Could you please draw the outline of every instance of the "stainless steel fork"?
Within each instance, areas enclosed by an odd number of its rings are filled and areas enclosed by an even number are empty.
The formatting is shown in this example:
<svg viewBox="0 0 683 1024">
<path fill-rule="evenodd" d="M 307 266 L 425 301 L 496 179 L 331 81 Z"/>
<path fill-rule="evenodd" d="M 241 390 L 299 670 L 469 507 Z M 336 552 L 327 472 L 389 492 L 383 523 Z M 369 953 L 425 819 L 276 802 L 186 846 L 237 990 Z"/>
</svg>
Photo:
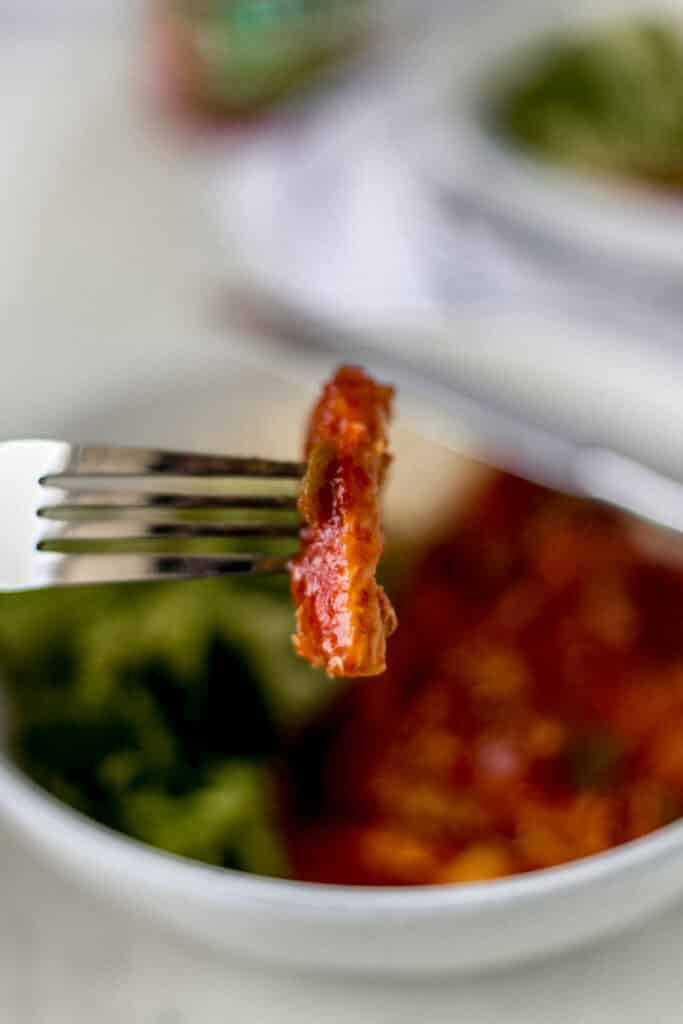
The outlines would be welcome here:
<svg viewBox="0 0 683 1024">
<path fill-rule="evenodd" d="M 302 463 L 238 456 L 211 455 L 153 449 L 71 444 L 61 441 L 25 440 L 0 443 L 0 592 L 69 584 L 138 581 L 281 572 L 286 569 L 289 556 L 240 550 L 212 552 L 192 550 L 198 541 L 213 545 L 250 537 L 261 542 L 298 536 L 297 486 L 305 468 Z"/>
</svg>

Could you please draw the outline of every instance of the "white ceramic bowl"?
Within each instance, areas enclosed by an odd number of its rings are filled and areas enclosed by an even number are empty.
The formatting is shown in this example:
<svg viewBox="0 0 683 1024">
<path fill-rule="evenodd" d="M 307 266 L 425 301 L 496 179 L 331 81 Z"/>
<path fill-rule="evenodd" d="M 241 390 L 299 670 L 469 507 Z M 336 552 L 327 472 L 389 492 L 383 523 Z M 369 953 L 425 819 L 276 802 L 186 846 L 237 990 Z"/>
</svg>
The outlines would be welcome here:
<svg viewBox="0 0 683 1024">
<path fill-rule="evenodd" d="M 211 945 L 269 961 L 342 971 L 383 972 L 476 968 L 551 952 L 620 928 L 683 890 L 683 823 L 674 824 L 646 838 L 568 866 L 490 883 L 420 888 L 357 889 L 268 880 L 179 859 L 117 835 L 75 813 L 30 782 L 4 757 L 0 757 L 0 816 L 6 826 L 37 849 L 47 861 L 102 894 L 142 910 Z M 313 394 L 313 379 L 297 386 L 268 372 L 253 370 L 227 359 L 205 372 L 185 373 L 181 379 L 160 381 L 154 390 L 74 420 L 65 431 L 68 437 L 243 451 L 256 450 L 283 456 L 297 450 L 302 416 Z M 465 487 L 473 467 L 447 447 L 424 440 L 404 426 L 409 415 L 400 415 L 396 438 L 397 459 L 388 512 L 397 529 L 420 529 L 438 510 L 438 498 L 448 496 L 448 485 Z M 417 418 L 448 442 L 458 441 L 458 424 L 445 422 L 438 426 L 430 409 Z"/>
</svg>

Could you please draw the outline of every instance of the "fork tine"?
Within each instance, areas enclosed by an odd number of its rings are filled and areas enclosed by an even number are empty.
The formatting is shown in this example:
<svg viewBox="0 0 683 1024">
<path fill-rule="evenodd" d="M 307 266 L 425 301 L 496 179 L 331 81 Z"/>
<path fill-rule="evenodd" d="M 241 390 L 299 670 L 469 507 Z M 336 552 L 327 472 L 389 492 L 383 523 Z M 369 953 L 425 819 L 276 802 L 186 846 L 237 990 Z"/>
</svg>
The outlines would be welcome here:
<svg viewBox="0 0 683 1024">
<path fill-rule="evenodd" d="M 301 527 L 296 523 L 235 522 L 217 523 L 178 523 L 144 522 L 127 519 L 115 520 L 94 520 L 83 522 L 62 523 L 58 520 L 45 519 L 46 527 L 36 545 L 39 550 L 46 550 L 46 545 L 52 546 L 57 543 L 79 542 L 95 540 L 99 543 L 126 541 L 136 542 L 161 539 L 185 539 L 274 538 L 298 538 Z"/>
<path fill-rule="evenodd" d="M 33 585 L 44 585 L 57 586 L 190 579 L 237 575 L 253 575 L 274 574 L 287 570 L 288 558 L 251 554 L 209 555 L 119 555 L 111 557 L 98 553 L 78 554 L 42 553 L 37 560 L 36 577 Z"/>
<path fill-rule="evenodd" d="M 296 510 L 298 500 L 296 495 L 273 494 L 269 495 L 197 495 L 136 492 L 112 490 L 106 491 L 90 491 L 68 490 L 60 494 L 55 504 L 46 504 L 39 508 L 37 514 L 42 517 L 66 521 L 87 515 L 96 515 L 103 519 L 110 514 L 116 517 L 139 517 L 142 511 L 150 510 L 154 515 L 167 510 L 171 514 L 182 511 L 243 510 L 247 509 L 262 510 Z"/>
<path fill-rule="evenodd" d="M 98 478 L 134 477 L 151 475 L 193 477 L 253 477 L 287 479 L 299 479 L 304 473 L 304 464 L 299 462 L 270 460 L 256 457 L 229 456 L 158 450 L 151 448 L 129 448 L 113 446 L 72 445 L 68 457 L 55 473 L 50 473 L 40 478 L 40 483 L 49 486 L 59 485 L 60 481 L 77 475 Z"/>
</svg>

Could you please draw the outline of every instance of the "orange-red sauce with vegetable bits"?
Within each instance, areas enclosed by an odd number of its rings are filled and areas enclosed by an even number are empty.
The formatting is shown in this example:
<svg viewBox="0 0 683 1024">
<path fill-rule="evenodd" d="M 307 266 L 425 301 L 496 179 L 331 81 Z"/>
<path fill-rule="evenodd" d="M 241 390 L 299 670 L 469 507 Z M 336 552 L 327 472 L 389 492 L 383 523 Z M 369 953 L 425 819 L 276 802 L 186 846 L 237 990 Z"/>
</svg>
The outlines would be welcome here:
<svg viewBox="0 0 683 1024">
<path fill-rule="evenodd" d="M 295 876 L 313 881 L 367 884 L 417 884 L 479 881 L 548 867 L 601 851 L 654 830 L 683 814 L 683 571 L 655 562 L 637 546 L 628 523 L 613 511 L 500 474 L 483 489 L 424 558 L 400 606 L 402 626 L 393 644 L 391 669 L 370 687 L 351 687 L 334 711 L 332 740 L 326 745 L 318 805 L 290 826 L 290 849 Z"/>
<path fill-rule="evenodd" d="M 381 586 L 376 583 L 375 573 L 383 545 L 379 508 L 380 490 L 390 458 L 387 434 L 394 389 L 377 384 L 358 367 L 341 367 L 326 386 L 311 416 L 305 452 L 309 464 L 299 506 L 305 523 L 301 550 L 291 565 L 291 586 L 297 609 L 297 632 L 293 642 L 298 653 L 317 667 L 324 667 L 330 676 L 371 676 L 385 670 L 386 640 L 396 627 L 395 613 Z"/>
</svg>

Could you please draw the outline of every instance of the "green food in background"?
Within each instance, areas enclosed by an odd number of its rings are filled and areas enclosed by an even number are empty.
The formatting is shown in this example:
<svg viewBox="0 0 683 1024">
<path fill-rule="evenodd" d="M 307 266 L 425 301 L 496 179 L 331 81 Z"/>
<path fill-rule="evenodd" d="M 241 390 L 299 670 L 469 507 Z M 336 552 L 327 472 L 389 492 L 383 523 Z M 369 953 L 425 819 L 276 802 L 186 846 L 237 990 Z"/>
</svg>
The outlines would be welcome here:
<svg viewBox="0 0 683 1024">
<path fill-rule="evenodd" d="M 69 588 L 58 591 L 0 596 L 0 671 L 10 696 L 13 753 L 27 773 L 53 794 L 102 823 L 168 851 L 216 864 L 272 875 L 286 874 L 286 861 L 279 841 L 274 785 L 268 765 L 285 734 L 307 719 L 331 692 L 330 682 L 294 656 L 290 640 L 294 620 L 286 577 L 258 580 L 216 580 L 136 586 Z"/>
<path fill-rule="evenodd" d="M 186 64 L 185 76 L 193 102 L 210 113 L 234 115 L 258 113 L 318 82 L 326 73 L 357 53 L 362 47 L 368 32 L 368 0 L 233 0 L 227 3 L 222 0 L 175 0 L 168 5 L 183 39 Z"/>
<path fill-rule="evenodd" d="M 509 86 L 497 109 L 498 126 L 507 137 L 544 157 L 579 169 L 666 185 L 683 187 L 683 37 L 680 27 L 662 18 L 643 18 L 602 28 L 591 35 L 556 41 Z"/>
</svg>

